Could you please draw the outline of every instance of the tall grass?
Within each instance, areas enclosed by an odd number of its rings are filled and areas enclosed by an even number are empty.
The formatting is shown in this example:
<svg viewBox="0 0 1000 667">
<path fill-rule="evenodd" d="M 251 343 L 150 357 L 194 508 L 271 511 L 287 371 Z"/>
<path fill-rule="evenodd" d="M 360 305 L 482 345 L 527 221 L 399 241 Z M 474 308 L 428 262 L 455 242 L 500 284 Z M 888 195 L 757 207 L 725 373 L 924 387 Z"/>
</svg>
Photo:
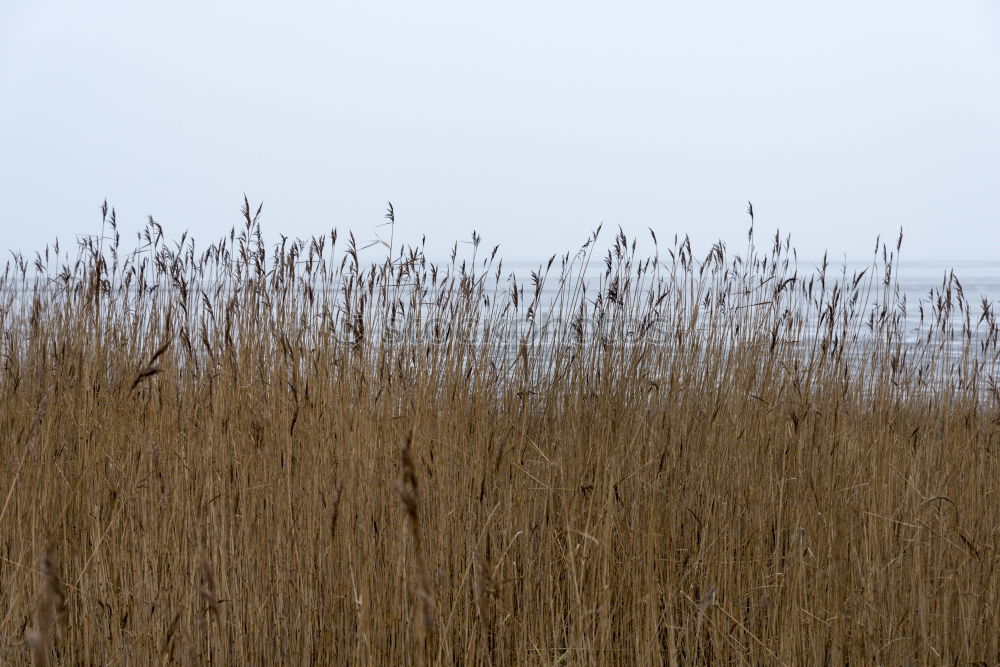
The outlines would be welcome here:
<svg viewBox="0 0 1000 667">
<path fill-rule="evenodd" d="M 596 231 L 578 252 L 556 257 L 522 278 L 513 276 L 477 236 L 442 265 L 429 262 L 421 248 L 380 241 L 379 260 L 366 262 L 352 234 L 264 244 L 256 211 L 245 201 L 243 226 L 204 249 L 186 236 L 170 242 L 151 218 L 134 251 L 123 252 L 113 211 L 104 210 L 103 233 L 67 251 L 54 244 L 31 259 L 15 256 L 0 278 L 0 433 L 7 463 L 0 471 L 0 586 L 4 663 L 105 664 L 933 664 L 1000 661 L 1000 398 L 997 387 L 998 327 L 992 303 L 971 304 L 952 274 L 921 303 L 907 303 L 896 282 L 899 244 L 877 243 L 871 267 L 852 276 L 822 264 L 802 267 L 786 238 L 733 251 L 719 243 L 700 257 L 682 237 L 638 257 L 635 242 L 619 232 L 605 244 Z"/>
</svg>

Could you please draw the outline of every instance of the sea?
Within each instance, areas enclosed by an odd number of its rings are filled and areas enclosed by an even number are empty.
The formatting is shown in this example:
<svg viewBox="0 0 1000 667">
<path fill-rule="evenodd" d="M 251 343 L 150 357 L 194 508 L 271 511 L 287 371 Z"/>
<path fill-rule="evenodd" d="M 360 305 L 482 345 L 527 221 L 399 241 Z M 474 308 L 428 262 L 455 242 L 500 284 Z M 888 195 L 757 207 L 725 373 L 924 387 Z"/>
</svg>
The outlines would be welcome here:
<svg viewBox="0 0 1000 667">
<path fill-rule="evenodd" d="M 941 260 L 923 261 L 900 259 L 894 269 L 900 295 L 906 298 L 906 339 L 911 343 L 920 331 L 920 305 L 924 306 L 925 313 L 929 316 L 933 290 L 939 291 L 954 277 L 961 287 L 965 300 L 971 307 L 971 322 L 974 328 L 985 303 L 1000 317 L 1000 261 Z M 836 261 L 830 260 L 827 271 L 828 279 L 836 279 L 846 273 L 847 278 L 868 268 L 868 276 L 874 275 L 877 282 L 882 276 L 882 267 L 874 265 L 872 261 Z M 519 283 L 530 281 L 532 271 L 544 269 L 548 261 L 547 257 L 543 262 L 519 261 L 505 264 L 504 273 L 515 275 Z M 821 260 L 808 261 L 799 259 L 798 264 L 799 277 L 807 278 L 818 270 Z M 586 279 L 589 285 L 596 286 L 604 269 L 603 261 L 592 261 Z M 545 286 L 540 300 L 544 304 L 554 296 L 556 281 L 549 281 Z M 955 311 L 951 322 L 960 330 L 963 318 Z M 552 273 L 558 273 L 558 259 L 552 268 Z"/>
</svg>

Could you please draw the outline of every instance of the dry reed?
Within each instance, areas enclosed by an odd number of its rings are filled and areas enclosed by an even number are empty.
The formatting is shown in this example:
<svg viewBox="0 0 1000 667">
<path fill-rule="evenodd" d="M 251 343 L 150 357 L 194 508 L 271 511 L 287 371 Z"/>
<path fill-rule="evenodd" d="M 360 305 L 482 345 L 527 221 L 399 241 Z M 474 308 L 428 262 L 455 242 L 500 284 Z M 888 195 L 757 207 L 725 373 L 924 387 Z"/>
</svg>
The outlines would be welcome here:
<svg viewBox="0 0 1000 667">
<path fill-rule="evenodd" d="M 920 302 L 908 302 L 897 285 L 899 242 L 878 244 L 869 268 L 854 274 L 800 264 L 787 238 L 733 252 L 720 243 L 698 258 L 684 237 L 643 257 L 620 231 L 599 251 L 599 230 L 581 248 L 517 277 L 477 237 L 437 265 L 418 247 L 397 246 L 394 211 L 370 261 L 352 234 L 264 244 L 256 211 L 244 200 L 244 225 L 209 246 L 185 236 L 170 242 L 151 218 L 133 251 L 123 252 L 114 211 L 105 208 L 103 233 L 69 249 L 53 245 L 30 259 L 15 255 L 0 278 L 0 430 L 10 464 L 0 471 L 0 588 L 5 664 L 165 664 L 939 664 L 1000 662 L 1000 545 L 998 331 L 994 303 L 975 303 L 952 273 Z M 42 584 L 36 595 L 34 563 L 41 557 Z"/>
</svg>

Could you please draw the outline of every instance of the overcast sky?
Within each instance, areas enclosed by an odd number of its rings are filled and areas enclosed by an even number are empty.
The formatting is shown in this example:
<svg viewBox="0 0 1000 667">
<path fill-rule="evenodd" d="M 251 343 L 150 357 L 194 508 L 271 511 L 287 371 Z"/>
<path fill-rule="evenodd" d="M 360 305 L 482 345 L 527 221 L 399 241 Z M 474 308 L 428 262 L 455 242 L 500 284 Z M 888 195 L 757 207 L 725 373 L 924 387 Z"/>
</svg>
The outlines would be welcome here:
<svg viewBox="0 0 1000 667">
<path fill-rule="evenodd" d="M 116 206 L 123 229 L 131 234 L 152 214 L 173 236 L 190 229 L 205 245 L 238 223 L 242 195 L 263 203 L 265 231 L 297 236 L 352 229 L 361 240 L 371 238 L 389 199 L 398 210 L 397 238 L 421 238 L 437 253 L 476 230 L 509 259 L 533 259 L 576 248 L 596 224 L 621 225 L 629 234 L 688 234 L 703 247 L 720 237 L 741 248 L 746 228 L 746 199 L 754 201 L 760 231 L 789 231 L 801 254 L 866 257 L 878 232 L 892 237 L 905 227 L 904 258 L 953 260 L 1000 259 L 1000 4 L 991 0 L 783 2 L 556 2 L 509 0 L 502 2 L 187 2 L 0 0 L 0 247 L 33 251 L 50 240 L 99 231 L 102 199 Z"/>
</svg>

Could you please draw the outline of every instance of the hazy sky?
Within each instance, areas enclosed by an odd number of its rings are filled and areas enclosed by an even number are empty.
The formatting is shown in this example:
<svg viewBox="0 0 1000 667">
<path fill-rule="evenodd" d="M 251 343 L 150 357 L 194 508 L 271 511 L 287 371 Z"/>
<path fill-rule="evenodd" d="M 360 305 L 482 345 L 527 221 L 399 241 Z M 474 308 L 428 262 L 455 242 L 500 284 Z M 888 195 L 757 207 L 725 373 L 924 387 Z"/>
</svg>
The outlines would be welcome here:
<svg viewBox="0 0 1000 667">
<path fill-rule="evenodd" d="M 388 199 L 398 208 L 397 238 L 418 239 L 424 233 L 435 253 L 476 230 L 509 258 L 530 259 L 576 248 L 599 222 L 644 235 L 650 226 L 662 237 L 687 232 L 702 248 L 720 236 L 740 248 L 746 227 L 745 201 L 753 200 L 761 232 L 782 228 L 806 255 L 867 256 L 878 233 L 894 237 L 900 224 L 905 228 L 904 257 L 954 259 L 1000 259 L 1000 3 L 991 0 L 788 2 L 472 2 L 187 2 L 0 0 L 0 247 L 34 251 L 53 238 L 100 231 L 99 205 L 105 197 L 116 207 L 127 239 L 151 213 L 172 235 L 190 229 L 205 245 L 238 223 L 242 194 L 264 202 L 265 231 L 298 236 L 352 228 L 360 239 L 371 239 Z"/>
</svg>

